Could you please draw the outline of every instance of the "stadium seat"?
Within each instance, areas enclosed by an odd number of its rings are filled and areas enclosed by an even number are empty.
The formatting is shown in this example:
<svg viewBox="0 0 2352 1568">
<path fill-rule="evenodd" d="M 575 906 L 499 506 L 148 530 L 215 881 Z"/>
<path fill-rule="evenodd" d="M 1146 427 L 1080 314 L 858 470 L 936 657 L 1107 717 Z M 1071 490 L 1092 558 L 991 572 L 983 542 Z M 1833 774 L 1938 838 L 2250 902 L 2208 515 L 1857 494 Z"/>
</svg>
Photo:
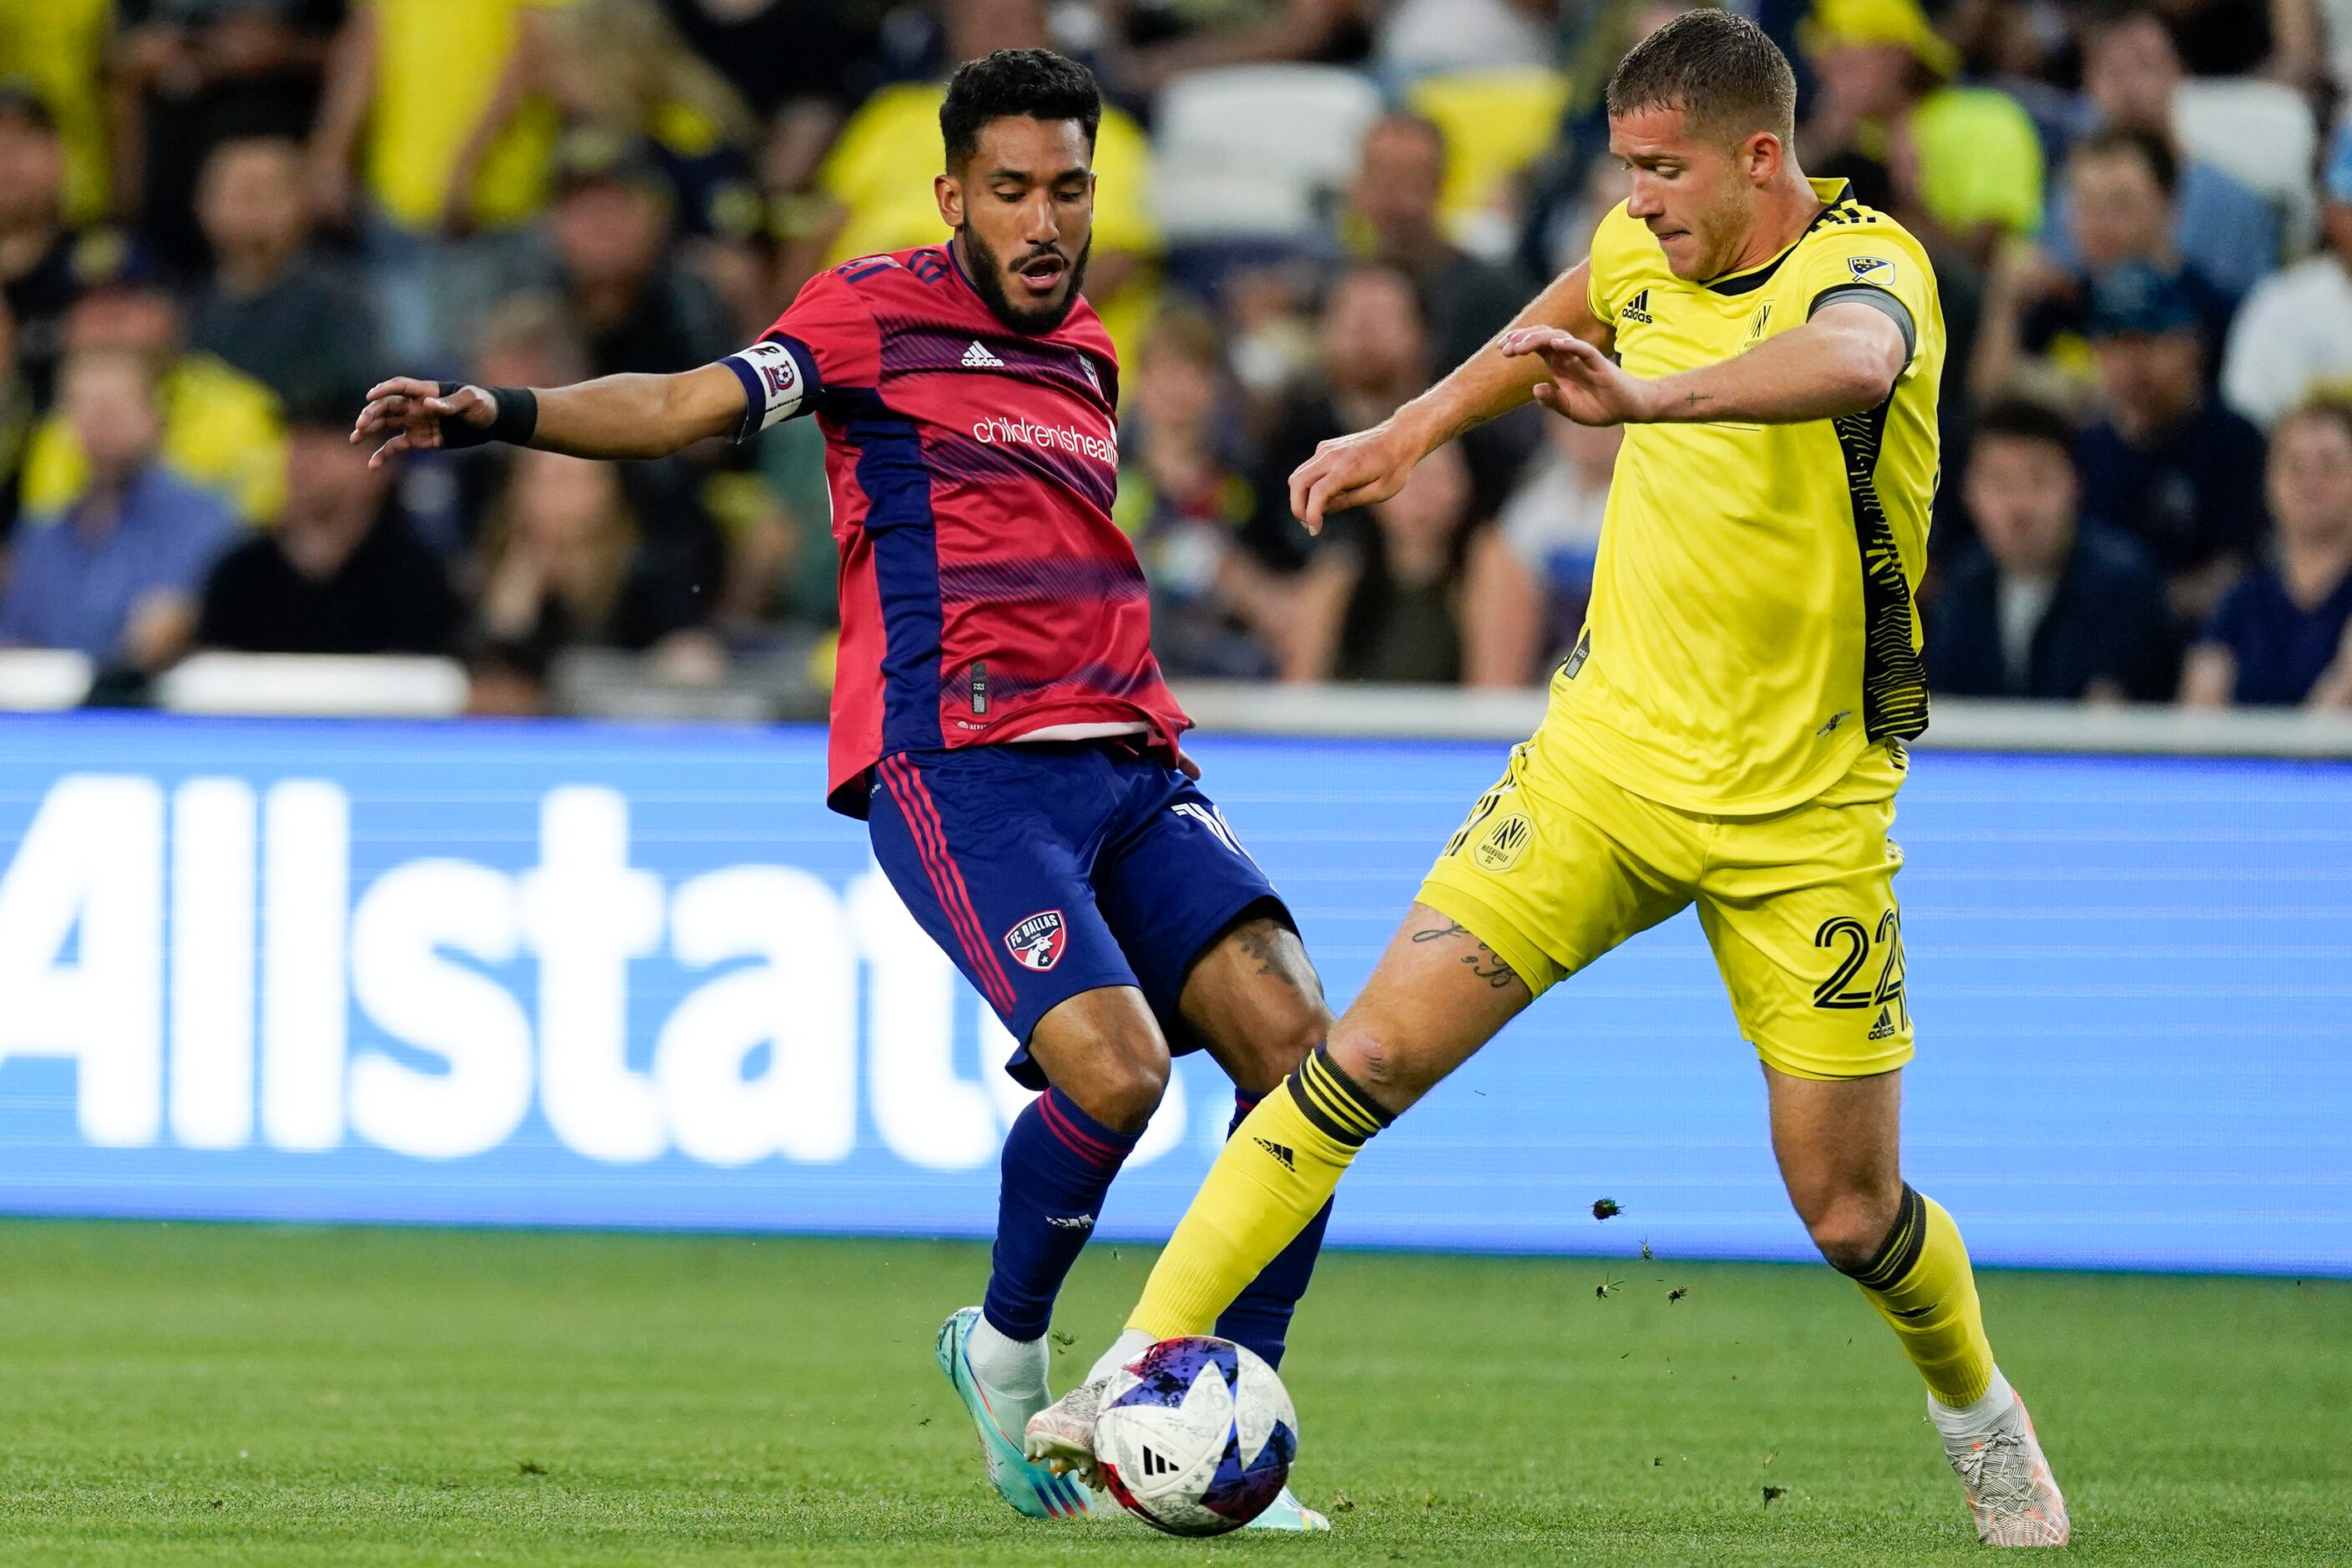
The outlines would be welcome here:
<svg viewBox="0 0 2352 1568">
<path fill-rule="evenodd" d="M 1547 149 L 1556 133 L 1569 90 L 1566 79 L 1548 68 L 1528 67 L 1444 73 L 1415 82 L 1408 95 L 1411 107 L 1440 127 L 1447 140 L 1448 158 L 1441 212 L 1457 241 L 1478 248 L 1476 229 L 1498 205 L 1507 184 Z"/>
<path fill-rule="evenodd" d="M 2246 78 L 2189 79 L 2182 84 L 2174 100 L 2174 130 L 2188 153 L 2231 174 L 2267 198 L 2281 213 L 2290 253 L 2303 249 L 2316 232 L 2316 206 L 2310 176 L 2318 133 L 2309 104 L 2298 91 L 2279 83 Z"/>
<path fill-rule="evenodd" d="M 50 711 L 68 710 L 79 705 L 90 692 L 95 672 L 91 660 L 77 651 L 28 648 L 0 648 L 0 711 Z"/>
<path fill-rule="evenodd" d="M 1380 90 L 1365 77 L 1339 68 L 1279 64 L 1219 68 L 1179 77 L 1162 92 L 1156 106 L 1154 195 L 1163 229 L 1172 245 L 1234 238 L 1305 240 L 1323 227 L 1329 201 L 1353 173 L 1362 133 L 1382 107 Z"/>
<path fill-rule="evenodd" d="M 192 655 L 157 679 L 157 705 L 173 712 L 221 715 L 449 718 L 465 712 L 468 686 L 466 669 L 451 658 L 404 656 L 328 656 L 255 655 L 212 651 Z"/>
</svg>

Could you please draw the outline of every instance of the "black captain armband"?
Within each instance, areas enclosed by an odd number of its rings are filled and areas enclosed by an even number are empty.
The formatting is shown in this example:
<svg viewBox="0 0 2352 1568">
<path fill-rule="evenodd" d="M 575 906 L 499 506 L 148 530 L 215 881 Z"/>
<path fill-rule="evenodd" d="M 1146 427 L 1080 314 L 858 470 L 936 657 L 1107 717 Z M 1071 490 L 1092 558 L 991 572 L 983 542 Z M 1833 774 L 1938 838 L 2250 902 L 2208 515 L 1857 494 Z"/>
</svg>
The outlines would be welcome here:
<svg viewBox="0 0 2352 1568">
<path fill-rule="evenodd" d="M 492 401 L 496 411 L 491 424 L 484 428 L 458 416 L 442 418 L 439 441 L 444 449 L 463 449 L 496 442 L 526 446 L 535 432 L 538 411 L 536 395 L 528 388 L 481 387 Z M 469 384 L 437 383 L 437 395 L 446 399 Z"/>
<path fill-rule="evenodd" d="M 1877 310 L 1893 321 L 1902 334 L 1905 346 L 1905 362 L 1906 366 L 1917 352 L 1917 328 L 1908 307 L 1887 289 L 1872 282 L 1859 281 L 1837 284 L 1815 295 L 1807 314 L 1809 319 L 1829 304 L 1859 303 Z"/>
</svg>

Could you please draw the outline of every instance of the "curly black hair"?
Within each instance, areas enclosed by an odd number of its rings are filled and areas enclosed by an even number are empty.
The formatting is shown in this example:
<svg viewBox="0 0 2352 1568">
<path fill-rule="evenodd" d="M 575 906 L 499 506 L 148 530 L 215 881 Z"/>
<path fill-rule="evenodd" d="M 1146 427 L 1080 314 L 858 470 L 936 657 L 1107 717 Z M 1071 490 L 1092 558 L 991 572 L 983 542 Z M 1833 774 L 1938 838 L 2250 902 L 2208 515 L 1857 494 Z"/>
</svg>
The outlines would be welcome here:
<svg viewBox="0 0 2352 1568">
<path fill-rule="evenodd" d="M 1071 120 L 1080 122 L 1090 152 L 1094 145 L 1101 116 L 1101 95 L 1092 73 L 1084 65 L 1047 49 L 1003 49 L 961 65 L 953 75 L 939 114 L 948 168 L 958 169 L 973 155 L 981 131 L 990 121 L 1020 115 L 1047 121 Z"/>
</svg>

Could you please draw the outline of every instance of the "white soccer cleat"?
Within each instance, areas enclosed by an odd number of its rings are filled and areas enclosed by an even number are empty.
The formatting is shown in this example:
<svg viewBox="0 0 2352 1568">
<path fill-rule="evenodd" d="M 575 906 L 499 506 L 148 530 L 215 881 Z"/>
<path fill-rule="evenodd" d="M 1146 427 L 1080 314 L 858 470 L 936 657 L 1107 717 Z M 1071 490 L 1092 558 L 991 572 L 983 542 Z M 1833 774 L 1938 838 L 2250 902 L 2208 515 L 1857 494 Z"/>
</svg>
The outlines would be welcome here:
<svg viewBox="0 0 2352 1568">
<path fill-rule="evenodd" d="M 2072 1535 L 2068 1510 L 2021 1397 L 2013 1396 L 2011 1407 L 1988 1431 L 1965 1436 L 1946 1435 L 1943 1439 L 1947 1457 L 1963 1483 L 1980 1542 L 1988 1545 L 2033 1547 L 2067 1545 Z"/>
<path fill-rule="evenodd" d="M 1054 1403 L 1031 1416 L 1024 1426 L 1024 1458 L 1058 1476 L 1076 1475 L 1090 1487 L 1098 1486 L 1098 1468 L 1093 1449 L 1094 1427 L 1109 1380 L 1106 1375 L 1077 1385 Z"/>
</svg>

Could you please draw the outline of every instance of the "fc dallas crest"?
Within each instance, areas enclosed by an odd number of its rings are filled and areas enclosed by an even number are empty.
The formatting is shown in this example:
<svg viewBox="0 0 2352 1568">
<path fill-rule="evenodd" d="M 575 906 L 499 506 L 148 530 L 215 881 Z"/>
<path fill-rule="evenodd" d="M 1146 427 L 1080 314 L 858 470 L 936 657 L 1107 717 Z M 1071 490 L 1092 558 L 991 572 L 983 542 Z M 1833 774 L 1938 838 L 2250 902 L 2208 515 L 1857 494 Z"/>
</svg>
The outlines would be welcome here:
<svg viewBox="0 0 2352 1568">
<path fill-rule="evenodd" d="M 1063 913 L 1059 910 L 1038 912 L 1024 920 L 1005 933 L 1003 941 L 1014 958 L 1026 968 L 1040 972 L 1050 970 L 1058 961 L 1066 946 L 1066 930 Z"/>
</svg>

